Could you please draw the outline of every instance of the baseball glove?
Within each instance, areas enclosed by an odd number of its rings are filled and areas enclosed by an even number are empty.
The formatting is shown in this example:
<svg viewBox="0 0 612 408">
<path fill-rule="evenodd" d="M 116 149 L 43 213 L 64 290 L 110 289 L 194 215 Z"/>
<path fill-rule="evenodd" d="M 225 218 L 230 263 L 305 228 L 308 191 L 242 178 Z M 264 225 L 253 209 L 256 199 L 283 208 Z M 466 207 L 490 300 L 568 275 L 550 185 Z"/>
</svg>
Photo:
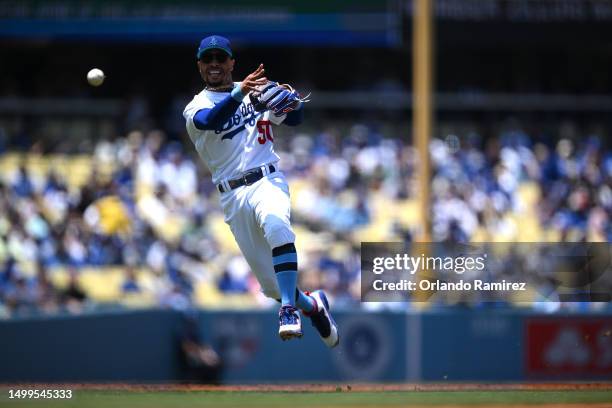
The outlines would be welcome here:
<svg viewBox="0 0 612 408">
<path fill-rule="evenodd" d="M 250 92 L 249 97 L 256 112 L 261 112 L 269 110 L 276 116 L 280 116 L 299 108 L 302 103 L 309 101 L 307 96 L 302 98 L 298 92 L 293 89 L 290 85 L 270 81 L 256 92 Z"/>
</svg>

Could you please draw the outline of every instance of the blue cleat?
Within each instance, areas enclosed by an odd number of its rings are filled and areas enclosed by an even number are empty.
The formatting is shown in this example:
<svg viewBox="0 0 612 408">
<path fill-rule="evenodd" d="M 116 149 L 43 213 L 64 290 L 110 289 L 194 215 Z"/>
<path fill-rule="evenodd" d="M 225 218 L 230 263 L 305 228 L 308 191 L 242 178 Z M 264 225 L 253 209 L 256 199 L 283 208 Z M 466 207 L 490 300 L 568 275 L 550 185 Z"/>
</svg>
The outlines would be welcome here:
<svg viewBox="0 0 612 408">
<path fill-rule="evenodd" d="M 301 321 L 300 316 L 298 311 L 295 307 L 288 305 L 281 307 L 279 311 L 279 336 L 283 341 L 292 339 L 293 338 L 301 338 L 303 334 L 302 332 Z"/>
<path fill-rule="evenodd" d="M 329 311 L 329 303 L 324 292 L 319 290 L 308 294 L 308 295 L 315 300 L 315 304 L 316 310 L 310 313 L 303 313 L 307 316 L 310 317 L 312 324 L 317 330 L 322 340 L 328 347 L 333 348 L 339 344 L 339 334 L 337 325 Z"/>
</svg>

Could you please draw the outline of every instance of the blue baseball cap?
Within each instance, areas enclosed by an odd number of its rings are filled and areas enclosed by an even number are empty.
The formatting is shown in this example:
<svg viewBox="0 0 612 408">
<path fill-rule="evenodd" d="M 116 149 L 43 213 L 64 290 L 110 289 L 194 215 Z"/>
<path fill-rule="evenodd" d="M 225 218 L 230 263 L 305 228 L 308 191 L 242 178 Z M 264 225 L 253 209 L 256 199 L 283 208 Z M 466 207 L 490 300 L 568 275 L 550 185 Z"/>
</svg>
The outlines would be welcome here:
<svg viewBox="0 0 612 408">
<path fill-rule="evenodd" d="M 200 59 L 203 53 L 211 49 L 217 49 L 221 50 L 225 52 L 232 58 L 233 58 L 230 42 L 227 38 L 220 36 L 216 35 L 212 35 L 205 38 L 201 40 L 200 45 L 197 52 L 197 58 Z"/>
</svg>

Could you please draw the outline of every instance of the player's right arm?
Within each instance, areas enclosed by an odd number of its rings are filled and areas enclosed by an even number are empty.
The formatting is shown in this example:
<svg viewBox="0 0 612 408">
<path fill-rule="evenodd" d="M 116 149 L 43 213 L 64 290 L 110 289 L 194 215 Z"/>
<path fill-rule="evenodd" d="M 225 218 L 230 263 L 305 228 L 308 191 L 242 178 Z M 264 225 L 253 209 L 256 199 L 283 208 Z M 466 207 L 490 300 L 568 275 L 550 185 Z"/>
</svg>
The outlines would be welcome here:
<svg viewBox="0 0 612 408">
<path fill-rule="evenodd" d="M 200 130 L 212 130 L 221 128 L 237 110 L 241 104 L 245 95 L 267 82 L 267 78 L 263 77 L 265 71 L 261 63 L 258 68 L 243 80 L 239 87 L 237 87 L 225 98 L 211 108 L 206 108 L 198 110 L 193 117 L 193 122 L 195 127 Z"/>
</svg>

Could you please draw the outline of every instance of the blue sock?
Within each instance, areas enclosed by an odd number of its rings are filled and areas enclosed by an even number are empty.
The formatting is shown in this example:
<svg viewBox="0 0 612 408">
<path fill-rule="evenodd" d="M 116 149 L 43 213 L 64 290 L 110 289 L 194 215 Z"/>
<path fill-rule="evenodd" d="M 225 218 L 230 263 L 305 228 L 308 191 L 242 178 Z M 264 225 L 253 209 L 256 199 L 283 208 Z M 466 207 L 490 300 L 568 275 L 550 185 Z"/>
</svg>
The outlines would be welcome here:
<svg viewBox="0 0 612 408">
<path fill-rule="evenodd" d="M 314 311 L 315 303 L 313 299 L 300 290 L 296 288 L 296 306 L 300 309 L 307 313 L 310 313 Z"/>
<path fill-rule="evenodd" d="M 295 306 L 295 295 L 297 284 L 297 256 L 296 249 L 293 243 L 289 243 L 272 249 L 273 263 L 281 296 L 281 303 L 283 306 L 288 305 Z"/>
</svg>

